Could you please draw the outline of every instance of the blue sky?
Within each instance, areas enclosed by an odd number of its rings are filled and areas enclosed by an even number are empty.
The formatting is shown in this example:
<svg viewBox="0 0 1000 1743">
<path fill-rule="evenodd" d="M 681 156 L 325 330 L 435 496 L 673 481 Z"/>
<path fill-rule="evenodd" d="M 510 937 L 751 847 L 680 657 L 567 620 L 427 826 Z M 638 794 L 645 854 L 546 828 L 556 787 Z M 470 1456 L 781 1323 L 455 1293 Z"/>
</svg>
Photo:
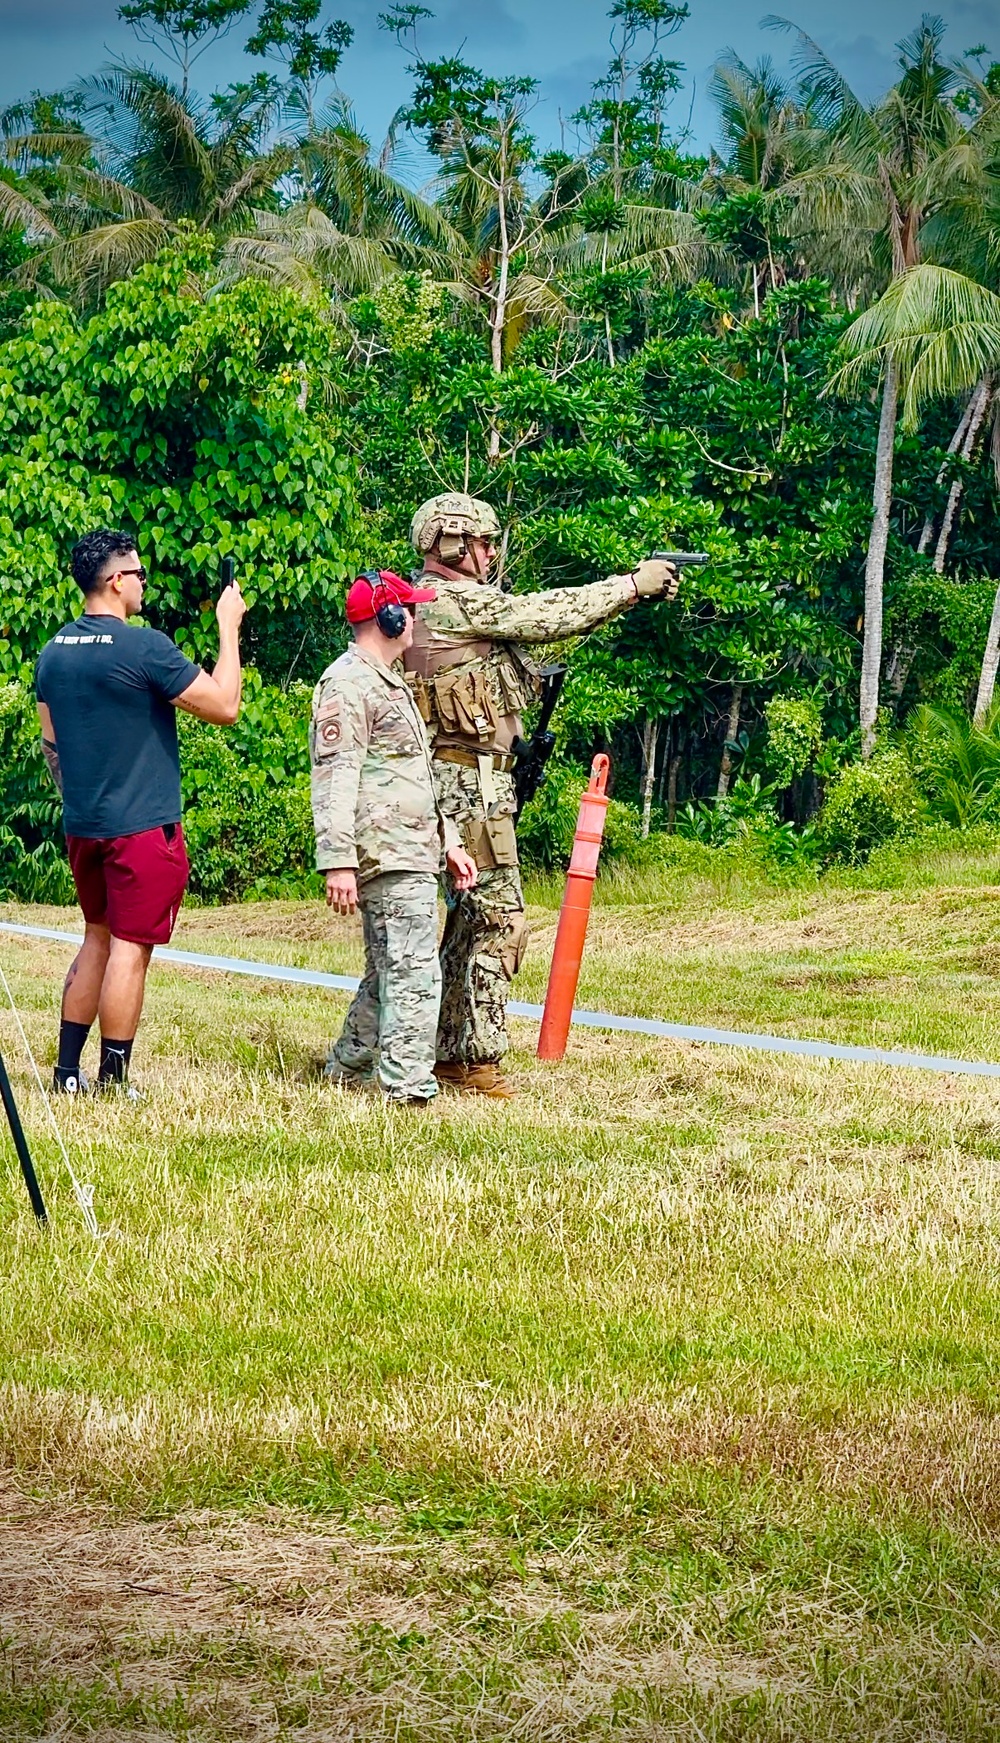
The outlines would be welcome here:
<svg viewBox="0 0 1000 1743">
<path fill-rule="evenodd" d="M 921 0 L 757 0 L 749 6 L 732 0 L 691 0 L 692 16 L 667 51 L 687 66 L 688 89 L 675 106 L 674 118 L 682 124 L 690 111 L 696 144 L 704 147 L 711 138 L 711 111 L 705 92 L 714 57 L 729 45 L 749 60 L 768 52 L 780 61 L 789 52 L 782 39 L 760 29 L 760 18 L 771 9 L 787 13 L 830 52 L 861 95 L 873 95 L 892 79 L 894 43 L 920 20 Z M 464 57 L 496 71 L 531 74 L 540 81 L 540 100 L 532 118 L 535 132 L 547 143 L 558 143 L 560 112 L 567 117 L 585 98 L 607 60 L 607 0 L 437 0 L 437 20 L 425 37 L 427 52 L 454 52 L 464 42 Z M 0 0 L 0 105 L 36 88 L 53 89 L 96 67 L 111 54 L 136 54 L 134 35 L 116 20 L 117 0 Z M 347 18 L 356 29 L 356 40 L 343 65 L 340 78 L 369 134 L 380 140 L 393 113 L 407 95 L 406 63 L 394 44 L 377 29 L 376 18 L 386 0 L 331 0 L 327 16 Z M 949 45 L 956 55 L 979 41 L 989 43 L 1000 59 L 1000 0 L 951 0 L 938 7 L 949 24 Z M 246 75 L 250 66 L 237 32 L 205 56 L 196 73 L 196 84 L 209 87 Z"/>
</svg>

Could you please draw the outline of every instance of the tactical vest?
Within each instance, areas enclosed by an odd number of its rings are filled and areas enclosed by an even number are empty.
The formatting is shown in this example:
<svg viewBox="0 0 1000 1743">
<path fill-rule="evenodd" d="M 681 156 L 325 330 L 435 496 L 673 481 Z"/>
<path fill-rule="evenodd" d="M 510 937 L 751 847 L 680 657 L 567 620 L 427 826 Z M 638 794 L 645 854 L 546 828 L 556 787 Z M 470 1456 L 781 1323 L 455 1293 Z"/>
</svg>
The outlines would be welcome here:
<svg viewBox="0 0 1000 1743">
<path fill-rule="evenodd" d="M 522 730 L 521 712 L 539 693 L 538 671 L 515 644 L 479 638 L 450 637 L 429 628 L 418 611 L 412 645 L 405 655 L 405 670 L 418 707 L 431 733 L 434 747 L 461 749 L 481 754 L 507 755 Z"/>
</svg>

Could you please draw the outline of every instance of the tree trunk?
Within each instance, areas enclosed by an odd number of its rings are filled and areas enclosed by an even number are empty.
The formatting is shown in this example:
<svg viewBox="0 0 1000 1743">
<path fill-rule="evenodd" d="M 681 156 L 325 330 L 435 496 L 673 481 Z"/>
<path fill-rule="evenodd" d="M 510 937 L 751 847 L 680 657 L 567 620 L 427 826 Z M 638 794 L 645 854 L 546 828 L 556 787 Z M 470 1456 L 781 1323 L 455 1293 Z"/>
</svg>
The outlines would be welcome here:
<svg viewBox="0 0 1000 1743">
<path fill-rule="evenodd" d="M 739 730 L 741 705 L 744 685 L 738 682 L 733 689 L 727 724 L 726 740 L 723 751 L 717 788 L 717 802 L 727 797 L 732 767 L 731 746 L 735 744 Z"/>
<path fill-rule="evenodd" d="M 987 636 L 974 714 L 974 726 L 982 726 L 992 704 L 998 669 L 1000 665 L 1000 586 L 998 586 Z"/>
<path fill-rule="evenodd" d="M 643 761 L 642 820 L 641 835 L 643 839 L 648 838 L 650 831 L 651 815 L 655 776 L 655 767 L 660 723 L 659 719 L 647 713 L 643 734 Z"/>
<path fill-rule="evenodd" d="M 898 372 L 894 357 L 890 354 L 887 362 L 879 426 L 873 498 L 873 516 L 865 568 L 864 628 L 860 700 L 861 754 L 866 761 L 874 750 L 879 698 L 879 686 L 882 646 L 884 572 L 892 499 L 894 445 L 898 399 Z"/>
<path fill-rule="evenodd" d="M 605 332 L 609 366 L 614 368 L 616 361 L 614 350 L 610 314 L 605 305 L 604 317 Z M 606 278 L 609 241 L 609 234 L 605 231 L 602 243 L 602 250 L 601 269 L 602 281 Z"/>
<path fill-rule="evenodd" d="M 674 833 L 676 826 L 676 819 L 678 795 L 678 778 L 682 757 L 679 747 L 670 758 L 667 785 L 667 812 L 666 825 L 668 833 Z"/>
<path fill-rule="evenodd" d="M 939 488 L 944 482 L 948 468 L 948 459 L 955 455 L 962 447 L 979 390 L 977 386 L 965 407 L 949 444 L 946 457 L 942 463 L 936 478 L 936 484 Z M 925 519 L 917 549 L 919 554 L 925 554 L 929 547 L 933 536 L 935 516 L 930 513 Z"/>
<path fill-rule="evenodd" d="M 961 458 L 966 462 L 972 459 L 982 424 L 993 397 L 993 384 L 990 376 L 984 376 L 977 386 L 971 402 L 966 434 L 961 447 Z M 964 478 L 959 476 L 953 479 L 944 513 L 934 558 L 934 571 L 942 575 L 952 531 L 964 487 Z"/>
<path fill-rule="evenodd" d="M 886 689 L 894 704 L 898 704 L 901 698 L 919 648 L 901 640 L 894 645 L 886 664 L 885 681 Z"/>
<path fill-rule="evenodd" d="M 490 317 L 491 362 L 495 373 L 502 374 L 504 341 L 507 311 L 510 265 L 510 242 L 508 222 L 506 169 L 507 165 L 506 151 L 502 142 L 496 191 L 499 237 L 499 259 L 495 290 L 492 294 Z M 491 466 L 498 463 L 500 452 L 500 431 L 494 424 L 489 431 L 488 459 Z"/>
</svg>

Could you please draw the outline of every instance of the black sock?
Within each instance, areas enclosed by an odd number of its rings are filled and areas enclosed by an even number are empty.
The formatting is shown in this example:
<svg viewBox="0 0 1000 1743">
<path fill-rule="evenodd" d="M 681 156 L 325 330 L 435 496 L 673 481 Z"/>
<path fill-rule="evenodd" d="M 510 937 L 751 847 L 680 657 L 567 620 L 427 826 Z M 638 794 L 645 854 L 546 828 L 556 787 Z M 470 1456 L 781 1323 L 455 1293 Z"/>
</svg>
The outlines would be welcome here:
<svg viewBox="0 0 1000 1743">
<path fill-rule="evenodd" d="M 114 1040 L 101 1036 L 101 1051 L 98 1082 L 102 1084 L 113 1083 L 123 1083 L 127 1080 L 129 1064 L 134 1040 Z"/>
<path fill-rule="evenodd" d="M 90 1024 L 79 1023 L 63 1019 L 60 1025 L 57 1067 L 60 1071 L 75 1075 L 79 1073 L 82 1051 L 90 1030 Z"/>
</svg>

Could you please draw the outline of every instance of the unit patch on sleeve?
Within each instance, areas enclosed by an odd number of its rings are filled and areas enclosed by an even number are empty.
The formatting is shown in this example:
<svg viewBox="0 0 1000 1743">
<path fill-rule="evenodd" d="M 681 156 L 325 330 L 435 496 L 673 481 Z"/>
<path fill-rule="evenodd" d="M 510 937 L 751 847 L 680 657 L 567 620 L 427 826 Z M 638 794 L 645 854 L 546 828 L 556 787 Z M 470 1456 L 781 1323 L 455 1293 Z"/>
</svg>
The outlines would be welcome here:
<svg viewBox="0 0 1000 1743">
<path fill-rule="evenodd" d="M 322 703 L 317 711 L 316 720 L 316 738 L 317 754 L 321 757 L 337 754 L 341 746 L 343 734 L 341 699 L 335 695 Z"/>
</svg>

